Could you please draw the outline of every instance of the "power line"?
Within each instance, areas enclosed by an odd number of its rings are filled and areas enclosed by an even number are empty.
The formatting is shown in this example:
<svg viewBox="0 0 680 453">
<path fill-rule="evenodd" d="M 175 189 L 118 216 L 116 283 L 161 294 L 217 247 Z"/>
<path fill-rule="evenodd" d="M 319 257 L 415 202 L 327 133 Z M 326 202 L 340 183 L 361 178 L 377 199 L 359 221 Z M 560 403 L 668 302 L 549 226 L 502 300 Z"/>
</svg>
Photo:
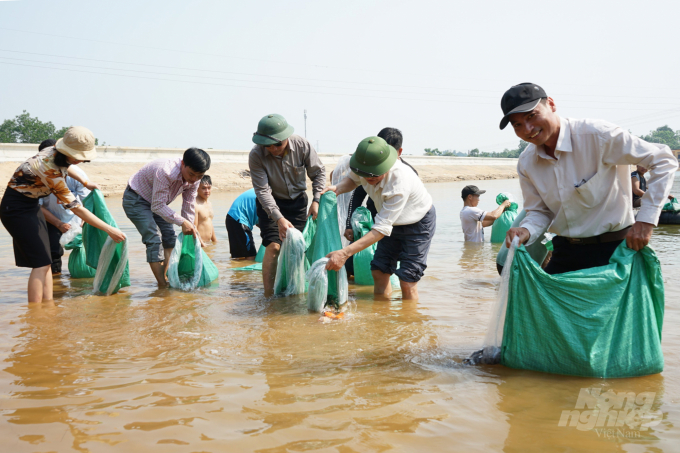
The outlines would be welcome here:
<svg viewBox="0 0 680 453">
<path fill-rule="evenodd" d="M 245 88 L 317 94 L 344 95 L 359 97 L 369 97 L 381 99 L 389 99 L 436 102 L 488 104 L 496 104 L 491 102 L 469 101 L 414 98 L 401 98 L 345 93 L 336 93 L 321 91 L 292 90 L 279 88 L 209 83 L 190 80 L 183 80 L 110 73 L 106 72 L 85 71 L 72 69 L 4 62 L 0 61 L 0 64 L 43 68 L 85 73 L 154 80 L 161 80 L 184 83 L 203 84 Z M 281 85 L 310 87 L 305 85 L 282 82 L 270 82 L 202 76 L 177 74 L 129 69 L 110 68 L 66 63 L 61 63 L 0 57 L 0 59 L 36 63 L 95 69 L 101 69 L 109 71 L 124 71 L 137 73 L 176 77 L 221 80 L 250 83 L 269 84 L 275 83 Z M 438 93 L 429 93 L 407 92 L 391 90 L 375 90 L 363 88 L 352 88 L 328 86 L 313 86 L 310 88 L 363 91 L 379 93 L 398 93 L 431 96 L 439 96 L 465 98 L 496 99 L 488 96 L 461 95 Z M 677 105 L 665 103 L 638 103 L 619 101 L 606 101 L 609 104 L 644 105 L 656 104 L 663 105 Z M 584 107 L 594 109 L 610 109 L 611 107 Z M 626 109 L 630 110 L 651 110 L 649 109 Z M 580 102 L 596 102 L 594 101 L 576 101 Z M 566 105 L 573 108 L 574 106 Z M 583 108 L 584 106 L 577 106 Z"/>
<path fill-rule="evenodd" d="M 359 82 L 343 80 L 327 79 L 321 79 L 275 75 L 249 73 L 198 68 L 158 65 L 111 60 L 106 60 L 73 56 L 48 54 L 35 52 L 29 52 L 4 49 L 0 49 L 0 52 L 17 53 L 22 54 L 44 56 L 55 58 L 63 58 L 104 63 L 129 65 L 146 67 L 192 71 L 239 75 L 257 77 L 276 78 L 298 80 L 365 85 L 375 85 L 400 88 L 411 88 L 431 90 L 466 91 L 498 94 L 497 90 L 441 87 L 431 86 L 407 85 L 364 82 Z M 565 94 L 555 93 L 555 97 L 567 96 L 584 97 L 630 98 L 659 99 L 679 99 L 666 96 L 619 95 L 609 95 Z M 67 65 L 69 63 L 49 62 L 41 62 L 43 63 Z M 125 70 L 116 68 L 102 68 L 102 69 Z M 21 61 L 35 61 L 33 60 L 27 60 L 15 59 Z M 11 59 L 7 57 L 0 57 L 2 58 Z M 497 95 L 492 98 L 497 99 Z"/>
<path fill-rule="evenodd" d="M 254 58 L 220 54 L 164 48 L 144 45 L 109 41 L 55 34 L 15 29 L 6 27 L 0 27 L 0 30 L 45 36 L 84 41 L 95 42 L 106 44 L 125 46 L 153 50 L 157 50 L 222 58 L 271 63 L 313 67 L 317 68 L 352 71 L 357 72 L 387 74 L 393 75 L 394 71 L 368 70 L 364 68 L 360 69 L 349 67 L 343 67 L 294 62 Z M 446 79 L 473 80 L 478 81 L 480 80 L 498 82 L 508 82 L 504 79 L 468 78 L 445 76 L 437 74 L 407 73 L 402 71 L 401 74 L 414 76 Z M 632 88 L 627 86 L 583 84 L 573 83 L 561 83 L 562 85 L 599 87 L 612 88 Z"/>
</svg>

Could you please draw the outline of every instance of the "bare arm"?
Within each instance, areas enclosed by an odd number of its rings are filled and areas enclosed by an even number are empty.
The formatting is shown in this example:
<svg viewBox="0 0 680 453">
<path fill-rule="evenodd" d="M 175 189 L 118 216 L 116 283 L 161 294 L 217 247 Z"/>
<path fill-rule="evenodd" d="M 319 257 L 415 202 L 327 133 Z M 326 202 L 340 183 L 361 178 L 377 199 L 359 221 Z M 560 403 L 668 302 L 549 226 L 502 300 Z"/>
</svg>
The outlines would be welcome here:
<svg viewBox="0 0 680 453">
<path fill-rule="evenodd" d="M 98 185 L 90 182 L 86 179 L 83 178 L 81 173 L 76 169 L 75 165 L 70 165 L 67 170 L 68 176 L 69 176 L 82 184 L 86 188 L 90 190 L 99 189 Z"/>
<path fill-rule="evenodd" d="M 510 201 L 506 200 L 496 209 L 487 213 L 482 221 L 482 226 L 485 227 L 491 226 L 502 214 L 506 208 L 510 206 Z"/>
<path fill-rule="evenodd" d="M 636 178 L 631 178 L 632 180 L 632 188 L 633 194 L 642 197 L 645 193 L 646 192 L 640 189 L 640 181 Z"/>
<path fill-rule="evenodd" d="M 60 225 L 64 222 L 62 222 L 48 210 L 45 208 L 41 206 L 41 210 L 47 222 L 60 229 Z"/>
<path fill-rule="evenodd" d="M 88 210 L 80 205 L 71 209 L 72 212 L 88 224 L 105 232 L 111 237 L 114 242 L 118 243 L 123 241 L 126 237 L 122 231 L 107 224 L 93 214 Z"/>
<path fill-rule="evenodd" d="M 368 247 L 382 239 L 385 236 L 375 230 L 371 230 L 370 232 L 355 242 L 338 251 L 332 252 L 327 255 L 329 260 L 326 266 L 326 270 L 339 270 L 344 264 L 349 257 Z"/>
<path fill-rule="evenodd" d="M 322 194 L 328 191 L 333 191 L 337 195 L 350 192 L 358 187 L 358 184 L 348 177 L 344 179 L 339 183 L 335 186 L 328 186 L 320 193 Z"/>
</svg>

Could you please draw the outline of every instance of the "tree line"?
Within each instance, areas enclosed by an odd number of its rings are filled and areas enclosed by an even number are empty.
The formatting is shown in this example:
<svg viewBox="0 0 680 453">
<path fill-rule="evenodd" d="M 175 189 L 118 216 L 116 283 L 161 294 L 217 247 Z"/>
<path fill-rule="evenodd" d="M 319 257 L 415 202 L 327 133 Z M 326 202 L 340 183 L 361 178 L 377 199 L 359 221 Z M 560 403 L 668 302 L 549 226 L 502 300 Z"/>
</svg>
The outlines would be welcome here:
<svg viewBox="0 0 680 453">
<path fill-rule="evenodd" d="M 7 119 L 0 124 L 0 143 L 31 143 L 38 144 L 45 140 L 50 139 L 58 140 L 63 137 L 70 126 L 66 126 L 58 129 L 51 121 L 45 122 L 41 121 L 36 117 L 32 117 L 25 109 L 22 114 L 18 115 L 13 119 Z M 98 139 L 95 139 L 95 145 L 99 145 Z"/>
<path fill-rule="evenodd" d="M 447 156 L 470 157 L 516 158 L 525 150 L 529 143 L 522 140 L 520 140 L 518 147 L 512 150 L 506 149 L 500 152 L 480 152 L 477 148 L 464 152 L 449 150 L 441 151 L 437 148 L 424 148 L 424 154 L 428 156 Z M 667 144 L 672 150 L 676 150 L 680 149 L 680 130 L 673 131 L 667 124 L 649 132 L 649 134 L 640 136 L 640 138 L 651 143 Z"/>
</svg>

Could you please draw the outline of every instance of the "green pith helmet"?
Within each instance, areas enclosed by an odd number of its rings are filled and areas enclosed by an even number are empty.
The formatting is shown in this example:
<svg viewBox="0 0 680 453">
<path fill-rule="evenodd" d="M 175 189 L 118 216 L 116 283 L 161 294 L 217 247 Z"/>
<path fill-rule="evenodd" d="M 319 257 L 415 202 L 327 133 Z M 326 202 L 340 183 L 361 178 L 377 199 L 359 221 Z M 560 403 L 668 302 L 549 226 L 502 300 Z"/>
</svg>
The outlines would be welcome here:
<svg viewBox="0 0 680 453">
<path fill-rule="evenodd" d="M 353 172 L 362 177 L 373 177 L 380 176 L 388 172 L 392 168 L 398 157 L 397 151 L 383 139 L 377 136 L 373 136 L 365 139 L 360 142 L 355 152 L 350 159 L 350 167 Z"/>
<path fill-rule="evenodd" d="M 290 126 L 284 117 L 278 114 L 271 114 L 264 117 L 259 121 L 257 131 L 253 135 L 252 141 L 257 144 L 267 146 L 278 143 L 288 138 L 293 134 L 294 128 Z"/>
</svg>

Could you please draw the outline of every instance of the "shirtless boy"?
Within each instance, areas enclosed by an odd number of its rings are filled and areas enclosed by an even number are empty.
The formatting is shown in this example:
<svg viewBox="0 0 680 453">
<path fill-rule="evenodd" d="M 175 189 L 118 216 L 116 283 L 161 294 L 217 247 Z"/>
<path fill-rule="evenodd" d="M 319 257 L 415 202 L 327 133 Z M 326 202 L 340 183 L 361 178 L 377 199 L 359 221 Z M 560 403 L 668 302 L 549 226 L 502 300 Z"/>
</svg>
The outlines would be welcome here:
<svg viewBox="0 0 680 453">
<path fill-rule="evenodd" d="M 211 202 L 208 199 L 210 195 L 212 183 L 209 175 L 204 175 L 201 181 L 197 192 L 195 224 L 197 228 L 202 247 L 205 247 L 209 242 L 216 243 L 217 241 L 214 229 L 213 222 L 214 213 Z"/>
</svg>

